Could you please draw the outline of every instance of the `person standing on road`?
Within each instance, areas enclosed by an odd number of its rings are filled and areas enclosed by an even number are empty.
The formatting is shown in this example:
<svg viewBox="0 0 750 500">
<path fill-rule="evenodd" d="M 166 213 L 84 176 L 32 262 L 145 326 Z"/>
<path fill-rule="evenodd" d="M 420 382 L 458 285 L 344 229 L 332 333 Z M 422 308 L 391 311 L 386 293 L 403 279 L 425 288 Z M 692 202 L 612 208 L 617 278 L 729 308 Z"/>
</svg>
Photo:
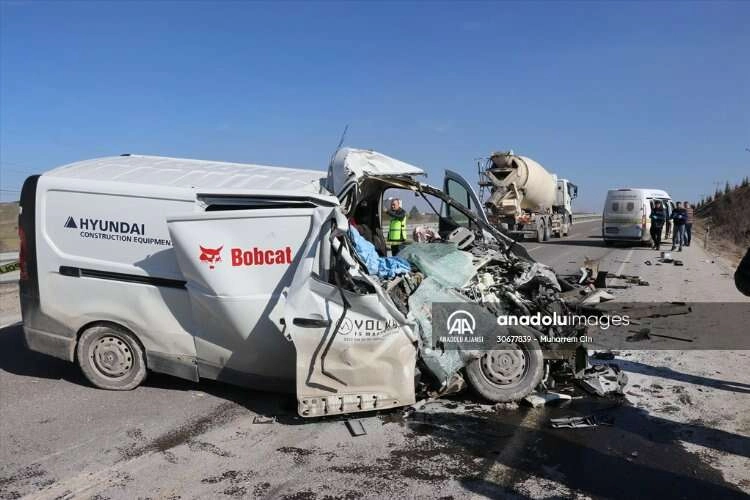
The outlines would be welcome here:
<svg viewBox="0 0 750 500">
<path fill-rule="evenodd" d="M 671 228 L 672 224 L 671 222 L 672 208 L 669 202 L 665 202 L 664 207 L 664 212 L 666 220 L 665 224 L 666 230 L 665 234 L 665 238 L 669 238 L 671 234 Z"/>
<path fill-rule="evenodd" d="M 406 240 L 406 213 L 401 204 L 401 200 L 396 198 L 391 200 L 390 208 L 387 213 L 390 219 L 388 234 L 388 241 L 391 246 L 391 255 L 396 256 L 400 250 L 401 246 Z"/>
<path fill-rule="evenodd" d="M 681 202 L 677 202 L 671 217 L 673 221 L 673 233 L 672 246 L 671 250 L 674 251 L 678 246 L 681 253 L 682 249 L 685 237 L 685 226 L 687 215 L 685 209 L 681 206 Z"/>
<path fill-rule="evenodd" d="M 661 242 L 661 237 L 666 218 L 665 212 L 660 201 L 656 200 L 650 214 L 651 226 L 650 233 L 654 249 L 659 250 Z"/>
<path fill-rule="evenodd" d="M 692 228 L 694 217 L 694 209 L 686 200 L 684 203 L 684 208 L 686 212 L 685 235 L 685 239 L 684 244 L 689 247 L 691 242 L 692 236 Z"/>
</svg>

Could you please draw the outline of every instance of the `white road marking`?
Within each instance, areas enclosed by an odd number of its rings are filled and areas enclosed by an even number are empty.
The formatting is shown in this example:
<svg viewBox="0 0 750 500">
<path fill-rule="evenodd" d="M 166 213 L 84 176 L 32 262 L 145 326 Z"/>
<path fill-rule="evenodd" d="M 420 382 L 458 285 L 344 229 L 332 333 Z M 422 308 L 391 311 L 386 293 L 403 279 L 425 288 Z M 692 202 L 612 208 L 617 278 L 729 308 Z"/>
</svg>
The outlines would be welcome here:
<svg viewBox="0 0 750 500">
<path fill-rule="evenodd" d="M 540 245 L 529 249 L 526 250 L 530 252 L 532 251 L 543 247 L 544 247 L 544 245 Z"/>
<path fill-rule="evenodd" d="M 621 275 L 626 265 L 630 260 L 633 254 L 634 250 L 634 249 L 631 248 L 624 259 L 623 260 L 617 271 L 616 275 Z"/>
</svg>

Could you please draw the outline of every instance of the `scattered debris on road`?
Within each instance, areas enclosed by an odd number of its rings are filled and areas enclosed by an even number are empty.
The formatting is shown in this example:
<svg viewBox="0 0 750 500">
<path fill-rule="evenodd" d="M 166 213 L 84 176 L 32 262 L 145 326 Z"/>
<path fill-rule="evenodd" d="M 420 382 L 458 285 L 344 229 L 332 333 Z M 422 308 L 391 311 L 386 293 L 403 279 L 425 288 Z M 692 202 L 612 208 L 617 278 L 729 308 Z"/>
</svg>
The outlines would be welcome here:
<svg viewBox="0 0 750 500">
<path fill-rule="evenodd" d="M 601 426 L 612 426 L 614 423 L 614 418 L 612 417 L 592 415 L 587 416 L 569 417 L 556 418 L 550 419 L 550 424 L 552 428 L 571 428 L 575 429 L 596 427 Z"/>
<path fill-rule="evenodd" d="M 627 375 L 621 370 L 619 366 L 612 364 L 597 364 L 589 367 L 577 373 L 575 379 L 579 386 L 588 392 L 601 397 L 611 394 L 617 394 L 622 395 L 628 380 Z"/>
<path fill-rule="evenodd" d="M 276 421 L 276 417 L 274 416 L 270 417 L 266 416 L 256 415 L 253 420 L 253 424 L 268 424 L 275 423 Z"/>
<path fill-rule="evenodd" d="M 533 408 L 540 407 L 552 402 L 563 402 L 572 400 L 572 396 L 568 394 L 564 394 L 555 392 L 535 392 L 525 397 L 523 400 Z"/>
<path fill-rule="evenodd" d="M 626 338 L 626 341 L 631 342 L 635 342 L 650 339 L 650 328 L 642 328 L 638 330 L 631 330 L 630 332 L 635 334 Z"/>
<path fill-rule="evenodd" d="M 357 419 L 350 419 L 345 422 L 347 428 L 352 436 L 356 437 L 368 434 L 367 433 L 361 420 Z"/>
</svg>

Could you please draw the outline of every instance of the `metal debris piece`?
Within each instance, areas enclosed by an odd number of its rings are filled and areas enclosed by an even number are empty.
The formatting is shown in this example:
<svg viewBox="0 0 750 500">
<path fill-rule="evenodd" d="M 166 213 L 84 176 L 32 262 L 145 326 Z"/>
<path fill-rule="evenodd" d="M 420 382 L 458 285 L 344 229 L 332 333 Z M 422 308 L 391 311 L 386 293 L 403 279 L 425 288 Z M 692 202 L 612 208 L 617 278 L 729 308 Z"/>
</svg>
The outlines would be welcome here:
<svg viewBox="0 0 750 500">
<path fill-rule="evenodd" d="M 638 330 L 630 330 L 631 333 L 635 334 L 627 337 L 626 336 L 626 341 L 631 342 L 635 342 L 650 339 L 650 328 L 642 328 Z"/>
<path fill-rule="evenodd" d="M 664 338 L 681 341 L 686 342 L 694 342 L 692 341 L 694 340 L 681 337 L 672 336 L 668 335 L 658 334 L 651 333 L 652 336 Z"/>
<path fill-rule="evenodd" d="M 601 360 L 614 360 L 615 358 L 615 354 L 611 351 L 597 351 L 590 356 L 594 359 Z"/>
<path fill-rule="evenodd" d="M 675 266 L 682 266 L 684 265 L 682 260 L 674 260 L 673 262 Z"/>
<path fill-rule="evenodd" d="M 576 376 L 576 382 L 583 388 L 589 392 L 599 396 L 604 396 L 611 393 L 622 394 L 623 390 L 627 383 L 627 375 L 616 365 L 611 364 L 607 365 L 594 365 L 580 372 Z"/>
<path fill-rule="evenodd" d="M 350 419 L 345 422 L 348 429 L 350 433 L 353 437 L 361 436 L 362 435 L 366 435 L 367 433 L 360 419 L 354 420 Z"/>
<path fill-rule="evenodd" d="M 604 290 L 597 290 L 586 297 L 582 302 L 582 304 L 596 304 L 614 299 L 615 297 L 614 295 L 610 294 Z"/>
<path fill-rule="evenodd" d="M 542 393 L 535 392 L 535 393 L 530 394 L 524 398 L 524 401 L 530 405 L 534 408 L 546 405 L 547 403 L 555 401 L 564 401 L 573 399 L 571 395 L 552 392 L 548 392 Z"/>
<path fill-rule="evenodd" d="M 550 419 L 550 425 L 554 428 L 572 428 L 576 429 L 581 428 L 588 428 L 602 426 L 612 426 L 615 418 L 606 416 L 588 415 L 589 416 L 570 417 L 556 418 Z"/>
<path fill-rule="evenodd" d="M 649 266 L 653 265 L 651 264 L 653 263 L 649 260 L 646 260 L 644 263 Z"/>
<path fill-rule="evenodd" d="M 692 312 L 692 308 L 683 302 L 673 302 L 666 303 L 654 303 L 652 304 L 642 303 L 631 305 L 624 309 L 632 320 L 648 318 L 657 318 L 678 315 L 688 314 Z"/>
<path fill-rule="evenodd" d="M 259 415 L 255 416 L 253 420 L 253 424 L 269 424 L 274 423 L 276 422 L 276 418 L 275 416 L 271 417 Z"/>
</svg>

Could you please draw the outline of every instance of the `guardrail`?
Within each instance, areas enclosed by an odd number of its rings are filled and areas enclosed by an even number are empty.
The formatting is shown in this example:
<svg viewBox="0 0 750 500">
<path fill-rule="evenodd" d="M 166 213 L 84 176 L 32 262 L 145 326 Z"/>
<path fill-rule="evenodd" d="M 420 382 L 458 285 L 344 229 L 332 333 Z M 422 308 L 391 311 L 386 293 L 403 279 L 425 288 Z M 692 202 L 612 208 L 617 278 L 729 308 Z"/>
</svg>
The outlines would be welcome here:
<svg viewBox="0 0 750 500">
<path fill-rule="evenodd" d="M 601 219 L 603 215 L 599 214 L 573 214 L 573 221 L 574 223 L 579 222 L 583 222 Z"/>
</svg>

